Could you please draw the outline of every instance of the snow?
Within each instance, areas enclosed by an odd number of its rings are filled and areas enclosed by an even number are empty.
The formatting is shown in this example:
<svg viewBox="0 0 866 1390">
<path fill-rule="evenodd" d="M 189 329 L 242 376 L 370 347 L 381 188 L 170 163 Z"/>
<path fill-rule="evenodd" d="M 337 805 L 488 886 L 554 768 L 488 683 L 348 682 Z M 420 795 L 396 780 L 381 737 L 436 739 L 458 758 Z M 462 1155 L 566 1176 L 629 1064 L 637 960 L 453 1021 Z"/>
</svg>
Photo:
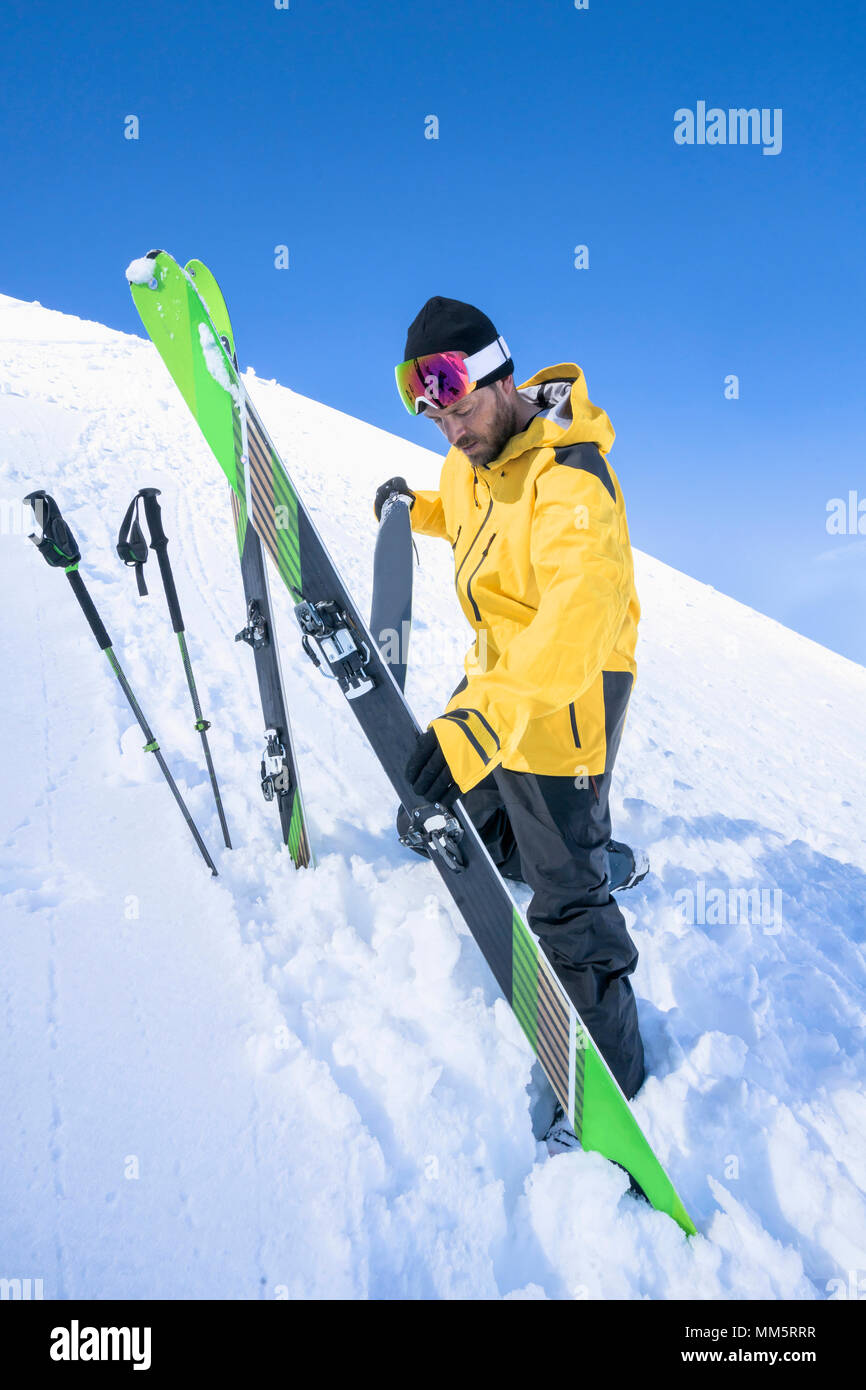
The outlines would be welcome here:
<svg viewBox="0 0 866 1390">
<path fill-rule="evenodd" d="M 2 949 L 2 1276 L 44 1279 L 45 1297 L 198 1298 L 840 1298 L 866 1270 L 866 1098 L 862 1081 L 866 826 L 863 815 L 865 670 L 643 554 L 635 556 L 642 616 L 639 678 L 614 784 L 615 835 L 648 848 L 653 874 L 622 902 L 641 956 L 634 980 L 651 1074 L 634 1107 L 699 1227 L 696 1239 L 628 1194 L 624 1173 L 591 1152 L 548 1156 L 533 1134 L 545 1087 L 518 1026 L 436 876 L 395 843 L 393 797 L 340 695 L 301 655 L 287 595 L 273 582 L 283 662 L 318 868 L 298 873 L 277 846 L 277 819 L 257 790 L 261 730 L 251 653 L 233 640 L 245 617 L 226 483 L 153 348 L 145 340 L 0 296 L 0 571 L 5 599 L 0 667 L 6 736 L 0 838 Z M 247 373 L 246 384 L 361 604 L 369 605 L 376 485 L 389 475 L 435 486 L 439 456 Z M 220 869 L 211 880 L 63 577 L 34 554 L 20 497 L 39 486 L 55 495 L 83 550 L 82 570 L 124 667 Z M 113 551 L 128 499 L 143 485 L 156 485 L 235 850 L 224 850 L 156 568 L 144 601 Z M 421 719 L 430 719 L 457 680 L 466 635 L 452 589 L 449 547 L 422 541 L 407 693 Z M 769 893 L 781 917 L 729 911 L 732 889 Z M 702 895 L 708 908 L 685 921 L 682 904 Z"/>
<path fill-rule="evenodd" d="M 152 258 L 144 257 L 133 260 L 125 271 L 127 280 L 130 284 L 141 285 L 150 285 L 154 280 L 154 262 Z"/>
<path fill-rule="evenodd" d="M 199 328 L 199 337 L 206 368 L 211 377 L 225 390 L 235 398 L 237 389 L 232 383 L 224 360 L 223 351 L 214 335 L 205 323 L 200 323 Z"/>
</svg>

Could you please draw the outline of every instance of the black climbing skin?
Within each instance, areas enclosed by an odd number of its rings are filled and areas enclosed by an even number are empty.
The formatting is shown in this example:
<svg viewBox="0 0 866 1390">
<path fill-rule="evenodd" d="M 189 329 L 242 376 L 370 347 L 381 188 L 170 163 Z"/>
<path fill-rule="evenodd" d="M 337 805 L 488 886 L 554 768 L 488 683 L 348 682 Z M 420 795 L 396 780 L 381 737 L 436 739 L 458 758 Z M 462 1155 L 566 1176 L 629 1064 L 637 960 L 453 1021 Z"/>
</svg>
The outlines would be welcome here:
<svg viewBox="0 0 866 1390">
<path fill-rule="evenodd" d="M 409 505 L 396 501 L 381 517 L 375 548 L 370 630 L 389 661 L 395 679 L 401 690 L 405 689 L 408 658 L 408 638 L 412 620 L 413 550 Z M 396 636 L 396 654 L 391 648 Z"/>
<path fill-rule="evenodd" d="M 289 847 L 294 801 L 300 791 L 298 774 L 276 640 L 264 551 L 260 537 L 249 522 L 245 527 L 240 555 L 243 586 L 247 606 L 254 604 L 263 625 L 258 646 L 251 640 L 264 727 L 275 730 L 278 742 L 284 751 L 283 764 L 286 775 L 286 785 L 276 790 L 275 799 L 281 827 L 283 843 Z M 312 864 L 312 853 L 305 821 L 301 833 L 297 866 L 306 867 Z M 236 495 L 232 492 L 232 504 L 236 531 L 238 530 L 240 513 Z M 242 633 L 235 640 L 245 640 Z"/>
</svg>

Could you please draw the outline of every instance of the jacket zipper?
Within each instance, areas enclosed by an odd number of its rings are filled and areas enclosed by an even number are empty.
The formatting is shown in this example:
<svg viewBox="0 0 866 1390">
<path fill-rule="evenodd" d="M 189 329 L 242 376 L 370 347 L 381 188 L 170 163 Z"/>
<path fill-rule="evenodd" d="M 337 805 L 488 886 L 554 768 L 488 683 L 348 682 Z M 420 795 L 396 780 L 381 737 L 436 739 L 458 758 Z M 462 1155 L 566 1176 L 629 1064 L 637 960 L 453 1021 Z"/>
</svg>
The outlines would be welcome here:
<svg viewBox="0 0 866 1390">
<path fill-rule="evenodd" d="M 458 527 L 454 542 L 451 544 L 452 551 L 455 551 L 459 540 L 462 529 L 462 523 Z"/>
<path fill-rule="evenodd" d="M 568 707 L 569 711 L 571 726 L 575 746 L 578 750 L 581 747 L 576 719 L 575 703 L 571 702 Z"/>
<path fill-rule="evenodd" d="M 493 533 L 490 537 L 478 563 L 470 575 L 467 584 L 467 597 L 472 607 L 477 622 L 481 622 L 480 612 L 471 592 L 471 583 L 480 568 L 490 549 L 493 542 L 496 537 L 496 533 Z"/>
<path fill-rule="evenodd" d="M 492 510 L 493 500 L 491 495 L 489 502 L 487 511 L 475 535 L 467 548 L 455 574 L 455 583 L 458 577 L 468 557 L 486 524 Z"/>
</svg>

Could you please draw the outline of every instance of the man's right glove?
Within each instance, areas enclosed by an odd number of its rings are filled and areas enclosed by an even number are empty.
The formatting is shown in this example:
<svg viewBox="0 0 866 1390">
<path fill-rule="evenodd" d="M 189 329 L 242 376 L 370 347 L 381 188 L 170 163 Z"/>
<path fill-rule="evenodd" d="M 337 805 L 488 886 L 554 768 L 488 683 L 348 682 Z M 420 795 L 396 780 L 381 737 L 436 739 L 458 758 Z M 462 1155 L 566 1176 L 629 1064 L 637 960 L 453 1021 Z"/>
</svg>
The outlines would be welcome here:
<svg viewBox="0 0 866 1390">
<path fill-rule="evenodd" d="M 415 500 L 415 496 L 403 477 L 394 477 L 380 485 L 376 493 L 374 507 L 377 521 L 381 521 L 381 513 L 386 502 L 392 495 L 402 495 L 409 499 L 410 510 Z"/>
<path fill-rule="evenodd" d="M 456 784 L 434 730 L 429 729 L 419 736 L 416 746 L 406 765 L 405 775 L 415 794 L 427 802 L 449 805 L 459 797 L 459 788 Z"/>
</svg>

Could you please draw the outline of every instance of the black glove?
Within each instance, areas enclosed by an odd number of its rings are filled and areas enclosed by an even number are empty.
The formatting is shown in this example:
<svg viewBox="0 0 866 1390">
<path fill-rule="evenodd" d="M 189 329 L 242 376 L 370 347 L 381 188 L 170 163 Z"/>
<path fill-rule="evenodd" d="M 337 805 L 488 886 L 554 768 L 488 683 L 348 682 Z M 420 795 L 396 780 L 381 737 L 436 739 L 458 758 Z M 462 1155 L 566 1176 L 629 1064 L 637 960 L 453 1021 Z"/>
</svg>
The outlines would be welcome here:
<svg viewBox="0 0 866 1390">
<path fill-rule="evenodd" d="M 429 729 L 419 737 L 415 750 L 406 764 L 405 775 L 416 795 L 426 802 L 447 804 L 457 798 L 460 793 L 449 768 L 434 730 Z"/>
<path fill-rule="evenodd" d="M 403 477 L 394 477 L 380 485 L 376 493 L 374 507 L 377 521 L 381 520 L 381 514 L 386 501 L 395 494 L 402 495 L 410 499 L 410 511 L 415 500 L 415 496 Z"/>
</svg>

